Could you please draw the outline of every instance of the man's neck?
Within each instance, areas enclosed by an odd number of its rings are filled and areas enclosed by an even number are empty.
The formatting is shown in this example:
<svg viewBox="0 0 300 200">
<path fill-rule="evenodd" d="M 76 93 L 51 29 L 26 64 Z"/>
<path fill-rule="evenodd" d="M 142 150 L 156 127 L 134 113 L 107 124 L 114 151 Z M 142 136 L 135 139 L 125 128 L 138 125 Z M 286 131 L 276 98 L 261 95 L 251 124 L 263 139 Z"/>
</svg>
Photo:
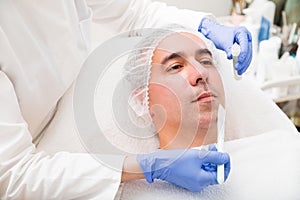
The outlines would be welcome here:
<svg viewBox="0 0 300 200">
<path fill-rule="evenodd" d="M 160 132 L 159 130 L 160 148 L 163 149 L 172 149 L 185 148 L 189 148 L 198 147 L 204 144 L 207 144 L 216 142 L 216 129 L 212 127 L 210 128 L 201 129 L 199 128 L 192 130 L 188 128 L 180 128 L 180 129 L 174 126 L 170 126 L 170 127 L 165 126 Z"/>
</svg>

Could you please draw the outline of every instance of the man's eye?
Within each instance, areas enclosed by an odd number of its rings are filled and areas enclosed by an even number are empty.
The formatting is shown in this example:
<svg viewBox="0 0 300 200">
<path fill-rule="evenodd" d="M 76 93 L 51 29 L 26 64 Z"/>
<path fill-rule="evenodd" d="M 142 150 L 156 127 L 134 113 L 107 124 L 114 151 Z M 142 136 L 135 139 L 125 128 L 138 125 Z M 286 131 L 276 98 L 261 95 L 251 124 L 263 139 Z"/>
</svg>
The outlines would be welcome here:
<svg viewBox="0 0 300 200">
<path fill-rule="evenodd" d="M 168 68 L 167 71 L 168 72 L 176 71 L 182 68 L 184 66 L 182 65 L 176 64 L 178 65 L 174 65 Z"/>
<path fill-rule="evenodd" d="M 213 62 L 210 60 L 204 60 L 200 61 L 200 64 L 208 66 L 211 65 L 213 65 Z"/>
</svg>

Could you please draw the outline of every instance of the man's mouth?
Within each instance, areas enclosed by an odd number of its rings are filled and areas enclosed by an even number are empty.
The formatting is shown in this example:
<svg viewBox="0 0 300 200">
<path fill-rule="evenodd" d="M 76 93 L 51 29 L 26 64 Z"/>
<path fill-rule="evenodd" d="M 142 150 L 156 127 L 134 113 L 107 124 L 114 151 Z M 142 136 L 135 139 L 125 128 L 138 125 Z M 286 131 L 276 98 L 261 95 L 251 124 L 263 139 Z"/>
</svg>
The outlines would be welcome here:
<svg viewBox="0 0 300 200">
<path fill-rule="evenodd" d="M 192 103 L 196 102 L 205 103 L 213 101 L 217 96 L 213 93 L 209 91 L 203 91 L 200 95 L 193 100 Z"/>
</svg>

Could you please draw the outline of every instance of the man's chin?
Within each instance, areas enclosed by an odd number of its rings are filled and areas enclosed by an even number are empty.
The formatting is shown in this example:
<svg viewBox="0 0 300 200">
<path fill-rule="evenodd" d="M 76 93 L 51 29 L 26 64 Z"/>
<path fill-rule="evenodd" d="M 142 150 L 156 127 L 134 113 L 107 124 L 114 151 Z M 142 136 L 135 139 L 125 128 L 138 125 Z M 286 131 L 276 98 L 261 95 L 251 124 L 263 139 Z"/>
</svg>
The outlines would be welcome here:
<svg viewBox="0 0 300 200">
<path fill-rule="evenodd" d="M 199 119 L 200 125 L 204 125 L 204 126 L 214 123 L 218 122 L 217 121 L 217 110 L 216 112 L 215 108 L 213 112 L 209 111 L 210 112 L 204 112 L 200 113 Z"/>
</svg>

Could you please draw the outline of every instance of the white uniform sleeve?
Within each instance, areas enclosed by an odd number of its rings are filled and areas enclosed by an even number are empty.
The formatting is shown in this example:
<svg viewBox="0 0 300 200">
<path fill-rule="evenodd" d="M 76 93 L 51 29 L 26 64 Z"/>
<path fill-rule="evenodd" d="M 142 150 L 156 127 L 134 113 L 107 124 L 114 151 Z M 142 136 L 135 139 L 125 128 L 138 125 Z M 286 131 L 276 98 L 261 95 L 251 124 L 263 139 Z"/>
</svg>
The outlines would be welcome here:
<svg viewBox="0 0 300 200">
<path fill-rule="evenodd" d="M 12 83 L 4 73 L 0 71 L 0 152 L 0 199 L 113 199 L 118 189 L 122 172 L 102 166 L 92 155 L 86 154 L 77 154 L 64 152 L 58 153 L 53 156 L 49 156 L 42 152 L 35 153 L 35 147 L 32 143 L 32 139 L 26 124 L 23 119 L 20 112 L 18 103 Z M 123 157 L 117 157 L 116 160 L 120 160 L 120 168 L 122 167 Z"/>
<path fill-rule="evenodd" d="M 98 23 L 116 31 L 126 31 L 134 29 L 145 28 L 156 28 L 164 26 L 171 23 L 175 23 L 197 30 L 201 20 L 204 17 L 214 18 L 210 13 L 198 12 L 190 10 L 183 9 L 179 9 L 173 6 L 168 6 L 164 3 L 160 2 L 153 2 L 149 0 L 105 0 L 101 1 L 97 0 L 87 0 L 88 5 L 93 11 L 93 18 L 94 22 Z"/>
</svg>

